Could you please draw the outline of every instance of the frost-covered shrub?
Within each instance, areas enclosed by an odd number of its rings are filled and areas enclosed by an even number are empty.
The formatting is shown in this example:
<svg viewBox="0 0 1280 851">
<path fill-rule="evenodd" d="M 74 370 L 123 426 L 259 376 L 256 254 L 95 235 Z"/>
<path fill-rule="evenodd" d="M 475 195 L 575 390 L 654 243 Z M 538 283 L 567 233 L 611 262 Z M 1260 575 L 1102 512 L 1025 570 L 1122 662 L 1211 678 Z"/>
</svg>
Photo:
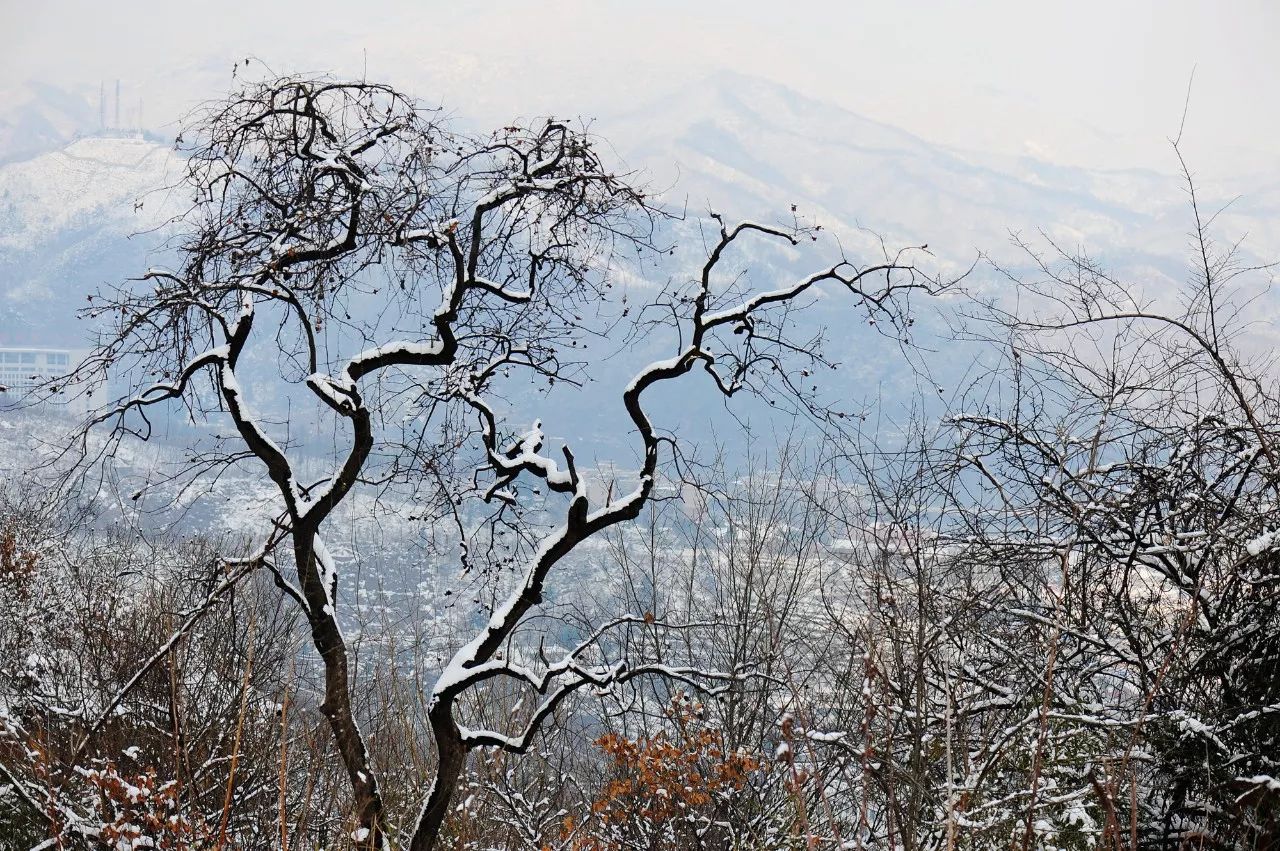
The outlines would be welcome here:
<svg viewBox="0 0 1280 851">
<path fill-rule="evenodd" d="M 142 541 L 135 536 L 88 528 L 9 493 L 0 504 L 0 769 L 0 849 L 25 849 L 55 837 L 72 848 L 91 841 L 110 848 L 199 848 L 211 834 L 224 833 L 226 848 L 253 847 L 250 838 L 278 835 L 282 802 L 286 823 L 298 819 L 296 777 L 282 773 L 280 700 L 299 685 L 288 676 L 297 645 L 292 619 L 251 584 L 233 596 L 207 603 L 219 569 L 216 547 L 199 540 Z M 305 748 L 294 768 L 307 768 Z"/>
</svg>

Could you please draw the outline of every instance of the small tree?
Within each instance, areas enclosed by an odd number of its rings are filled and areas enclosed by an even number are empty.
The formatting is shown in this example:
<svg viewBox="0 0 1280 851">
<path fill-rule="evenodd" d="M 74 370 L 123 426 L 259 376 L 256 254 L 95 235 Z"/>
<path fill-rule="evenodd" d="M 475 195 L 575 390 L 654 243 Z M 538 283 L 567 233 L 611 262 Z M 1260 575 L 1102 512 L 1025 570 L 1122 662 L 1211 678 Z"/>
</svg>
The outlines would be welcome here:
<svg viewBox="0 0 1280 851">
<path fill-rule="evenodd" d="M 636 516 L 655 494 L 663 445 L 678 451 L 680 439 L 660 434 L 645 405 L 646 392 L 698 369 L 727 398 L 743 391 L 787 395 L 818 420 L 832 420 L 787 368 L 786 359 L 821 360 L 821 352 L 787 342 L 790 318 L 820 286 L 843 288 L 888 328 L 899 324 L 909 293 L 938 289 L 901 254 L 864 267 L 845 259 L 798 280 L 756 289 L 749 276 L 721 273 L 730 250 L 750 236 L 796 245 L 816 233 L 796 226 L 717 222 L 706 261 L 690 284 L 669 292 L 638 328 L 672 331 L 675 349 L 616 390 L 641 448 L 639 466 L 624 479 L 591 487 L 568 446 L 552 458 L 538 422 L 522 434 L 506 432 L 492 401 L 505 376 L 519 372 L 562 384 L 579 379 L 584 367 L 570 358 L 591 329 L 582 316 L 606 300 L 621 253 L 649 253 L 661 214 L 638 188 L 604 164 L 593 137 L 556 119 L 506 127 L 484 137 L 457 133 L 441 117 L 384 84 L 287 77 L 249 86 L 201 114 L 182 134 L 192 208 L 179 224 L 179 268 L 150 270 L 137 287 L 94 298 L 88 314 L 111 325 L 77 378 L 125 377 L 130 389 L 92 419 L 91 429 L 108 429 L 104 444 L 83 439 L 84 465 L 107 456 L 126 436 L 149 437 L 148 411 L 179 401 L 196 417 L 223 420 L 235 428 L 220 451 L 195 454 L 190 474 L 213 474 L 247 459 L 257 463 L 278 492 L 280 508 L 258 562 L 303 612 L 324 668 L 323 710 L 351 785 L 358 846 L 384 848 L 391 819 L 352 706 L 351 656 L 340 626 L 339 571 L 322 538 L 325 522 L 357 487 L 414 487 L 429 519 L 458 530 L 460 564 L 482 569 L 515 560 L 525 565 L 480 629 L 449 659 L 432 686 L 428 717 L 439 764 L 403 834 L 415 851 L 434 848 L 469 751 L 482 746 L 524 753 L 537 730 L 565 699 L 587 685 L 604 689 L 644 674 L 658 674 L 706 687 L 744 675 L 604 656 L 600 638 L 646 619 L 628 614 L 603 624 L 563 657 L 522 664 L 507 649 L 525 617 L 541 603 L 549 572 L 584 541 Z M 329 474 L 305 480 L 288 422 L 275 422 L 251 401 L 270 390 L 304 392 L 347 436 L 337 464 Z M 495 679 L 529 689 L 537 706 L 520 730 L 470 729 L 457 712 L 464 695 Z M 526 510 L 544 488 L 557 521 L 542 526 Z"/>
</svg>

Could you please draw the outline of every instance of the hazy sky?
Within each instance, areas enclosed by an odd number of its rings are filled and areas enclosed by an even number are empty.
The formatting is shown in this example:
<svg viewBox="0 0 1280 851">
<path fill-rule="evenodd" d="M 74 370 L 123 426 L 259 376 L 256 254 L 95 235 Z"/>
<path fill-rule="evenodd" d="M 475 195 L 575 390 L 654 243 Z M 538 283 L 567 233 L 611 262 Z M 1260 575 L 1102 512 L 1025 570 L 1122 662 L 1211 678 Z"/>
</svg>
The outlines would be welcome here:
<svg viewBox="0 0 1280 851">
<path fill-rule="evenodd" d="M 209 5 L 166 0 L 0 1 L 0 85 L 29 78 L 96 87 L 100 79 L 124 78 L 129 106 L 143 95 L 147 125 L 162 125 L 189 104 L 228 86 L 233 58 L 255 55 L 280 71 L 321 70 L 378 76 L 479 119 L 546 112 L 603 115 L 651 101 L 660 110 L 661 94 L 726 68 L 765 77 L 948 145 L 1006 154 L 1031 153 L 1050 161 L 1107 168 L 1171 168 L 1166 138 L 1177 129 L 1188 79 L 1196 68 L 1187 142 L 1199 169 L 1221 176 L 1280 169 L 1280 114 L 1276 98 L 1280 75 L 1280 4 L 1256 0 L 1232 2 L 1070 2 L 893 3 L 648 0 L 637 2 L 377 2 L 226 0 Z"/>
</svg>

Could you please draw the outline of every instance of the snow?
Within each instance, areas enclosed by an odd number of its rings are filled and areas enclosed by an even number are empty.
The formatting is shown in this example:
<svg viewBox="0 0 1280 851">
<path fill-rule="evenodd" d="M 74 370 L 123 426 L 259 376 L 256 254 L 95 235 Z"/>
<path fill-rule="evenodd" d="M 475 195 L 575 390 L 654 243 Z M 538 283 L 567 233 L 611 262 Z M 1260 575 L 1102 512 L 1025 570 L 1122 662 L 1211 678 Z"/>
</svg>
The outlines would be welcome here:
<svg viewBox="0 0 1280 851">
<path fill-rule="evenodd" d="M 127 232 L 140 231 L 158 225 L 174 214 L 173 199 L 166 193 L 147 194 L 178 181 L 183 161 L 167 147 L 137 138 L 89 137 L 75 141 L 63 149 L 25 162 L 8 164 L 0 172 L 0 249 L 30 249 L 59 232 L 88 225 L 101 226 L 109 223 Z M 134 209 L 135 198 L 144 201 L 141 209 Z"/>
<path fill-rule="evenodd" d="M 333 615 L 332 606 L 336 599 L 338 573 L 335 561 L 321 536 L 315 535 L 313 547 L 315 557 L 320 569 L 320 578 L 328 603 L 325 607 L 326 614 Z"/>
<path fill-rule="evenodd" d="M 430 359 L 438 356 L 442 350 L 442 344 L 438 341 L 425 342 L 405 341 L 398 341 L 365 350 L 356 355 L 349 361 L 345 371 L 348 377 L 359 371 L 372 362 L 390 358 L 406 360 L 417 359 Z"/>
<path fill-rule="evenodd" d="M 1280 530 L 1274 530 L 1259 535 L 1247 542 L 1245 546 L 1247 553 L 1251 556 L 1256 557 L 1264 552 L 1269 551 L 1276 547 L 1278 539 L 1280 541 Z"/>
<path fill-rule="evenodd" d="M 318 395 L 327 401 L 331 406 L 341 411 L 349 411 L 353 409 L 356 389 L 354 381 L 347 375 L 340 381 L 327 374 L 319 373 L 313 373 L 305 379 L 306 384 Z"/>
<path fill-rule="evenodd" d="M 655 374 L 678 368 L 687 356 L 687 352 L 670 358 L 655 361 L 637 373 L 624 389 L 624 395 L 629 395 L 635 392 L 640 383 Z"/>
<path fill-rule="evenodd" d="M 830 732 L 808 731 L 805 735 L 810 740 L 821 743 L 832 743 L 840 741 L 848 735 L 846 732 Z"/>
<path fill-rule="evenodd" d="M 1270 775 L 1259 774 L 1252 776 L 1239 778 L 1240 781 L 1257 786 L 1263 786 L 1270 791 L 1280 791 L 1280 779 Z"/>
<path fill-rule="evenodd" d="M 545 439 L 540 420 L 535 420 L 531 428 L 516 439 L 504 452 L 506 459 L 495 459 L 509 469 L 528 467 L 537 469 L 550 485 L 565 486 L 572 484 L 572 475 L 567 471 L 561 470 L 556 461 L 539 454 Z"/>
</svg>

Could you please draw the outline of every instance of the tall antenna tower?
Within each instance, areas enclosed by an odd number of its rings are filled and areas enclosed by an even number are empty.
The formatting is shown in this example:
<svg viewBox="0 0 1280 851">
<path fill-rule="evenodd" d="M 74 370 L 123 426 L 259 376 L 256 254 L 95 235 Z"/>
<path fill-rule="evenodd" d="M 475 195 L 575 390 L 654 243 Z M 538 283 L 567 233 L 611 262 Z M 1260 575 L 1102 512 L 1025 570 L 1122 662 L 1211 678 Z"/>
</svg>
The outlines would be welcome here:
<svg viewBox="0 0 1280 851">
<path fill-rule="evenodd" d="M 115 129 L 119 129 L 121 126 L 120 109 L 120 98 L 121 84 L 119 78 L 116 81 L 116 89 L 115 93 L 116 97 L 115 102 Z"/>
</svg>

